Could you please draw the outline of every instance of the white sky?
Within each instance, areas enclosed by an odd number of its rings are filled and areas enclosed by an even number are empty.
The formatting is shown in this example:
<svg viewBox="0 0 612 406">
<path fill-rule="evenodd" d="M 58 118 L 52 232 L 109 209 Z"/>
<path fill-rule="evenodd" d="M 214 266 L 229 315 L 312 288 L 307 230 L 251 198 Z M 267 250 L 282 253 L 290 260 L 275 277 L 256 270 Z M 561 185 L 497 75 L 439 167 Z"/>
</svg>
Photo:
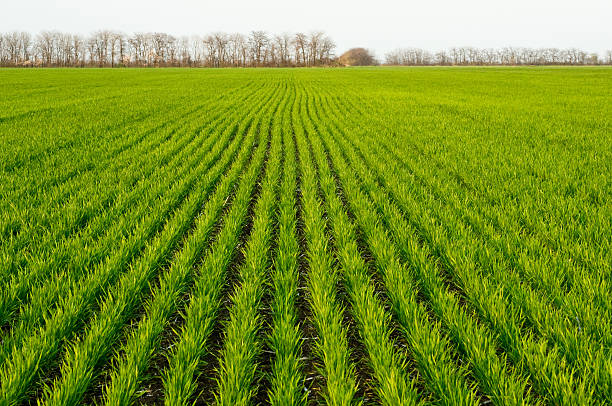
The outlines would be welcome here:
<svg viewBox="0 0 612 406">
<path fill-rule="evenodd" d="M 385 52 L 400 47 L 418 47 L 434 50 L 456 46 L 499 47 L 508 46 L 551 47 L 577 47 L 588 51 L 601 52 L 612 47 L 612 0 L 371 0 L 304 0 L 300 2 L 285 0 L 164 0 L 0 0 L 0 31 L 25 30 L 34 33 L 47 29 L 84 33 L 107 28 L 128 32 L 145 31 L 161 31 L 176 35 L 204 34 L 215 31 L 247 33 L 251 30 L 260 29 L 272 33 L 323 30 L 337 42 L 337 54 L 355 45 L 370 48 L 382 57 Z"/>
</svg>

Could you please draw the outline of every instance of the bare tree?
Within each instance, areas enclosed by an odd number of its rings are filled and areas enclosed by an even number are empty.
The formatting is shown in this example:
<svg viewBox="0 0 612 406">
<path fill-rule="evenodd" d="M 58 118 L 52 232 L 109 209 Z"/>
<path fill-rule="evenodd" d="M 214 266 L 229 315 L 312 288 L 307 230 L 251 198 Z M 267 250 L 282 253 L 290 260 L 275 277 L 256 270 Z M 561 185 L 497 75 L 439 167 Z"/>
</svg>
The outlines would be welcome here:
<svg viewBox="0 0 612 406">
<path fill-rule="evenodd" d="M 204 46 L 205 52 L 205 65 L 211 67 L 215 66 L 215 62 L 216 48 L 214 37 L 211 35 L 206 35 L 202 40 Z"/>
<path fill-rule="evenodd" d="M 227 34 L 220 32 L 212 34 L 212 38 L 214 47 L 214 56 L 215 66 L 227 66 L 227 58 L 228 50 L 229 38 Z"/>
<path fill-rule="evenodd" d="M 326 64 L 330 65 L 333 59 L 336 46 L 335 42 L 328 36 L 325 36 L 322 41 L 320 47 L 320 53 L 319 58 L 322 64 Z"/>
<path fill-rule="evenodd" d="M 103 30 L 93 33 L 88 42 L 88 46 L 90 53 L 91 63 L 101 67 L 106 66 L 112 66 L 114 62 L 110 60 L 114 57 L 114 49 L 110 50 L 113 43 L 114 33 L 108 30 Z"/>
<path fill-rule="evenodd" d="M 125 40 L 124 35 L 120 32 L 110 32 L 109 42 L 110 54 L 110 63 L 112 68 L 117 64 L 122 64 L 124 59 L 125 51 Z"/>
<path fill-rule="evenodd" d="M 192 57 L 190 53 L 190 42 L 188 37 L 184 36 L 178 38 L 176 43 L 177 57 L 177 61 L 179 66 L 192 66 L 193 61 Z"/>
<path fill-rule="evenodd" d="M 307 43 L 308 43 L 306 35 L 303 33 L 296 33 L 294 37 L 294 44 L 296 59 L 296 64 L 303 66 L 307 64 L 307 58 L 306 54 L 307 50 Z"/>
<path fill-rule="evenodd" d="M 194 66 L 202 66 L 204 56 L 205 52 L 203 45 L 203 39 L 199 36 L 192 36 L 190 39 L 189 50 L 191 59 Z"/>
<path fill-rule="evenodd" d="M 317 59 L 320 55 L 320 48 L 322 44 L 324 36 L 323 32 L 317 31 L 318 32 L 313 32 L 309 35 L 308 42 L 309 58 L 308 65 L 312 66 L 317 64 Z"/>
<path fill-rule="evenodd" d="M 12 32 L 5 35 L 5 42 L 7 51 L 8 59 L 11 64 L 17 65 L 19 62 L 19 32 Z"/>
<path fill-rule="evenodd" d="M 289 66 L 291 57 L 291 36 L 287 33 L 282 33 L 284 34 L 274 36 L 274 40 L 278 54 L 279 62 L 281 66 Z"/>
<path fill-rule="evenodd" d="M 35 46 L 40 56 L 43 66 L 51 66 L 54 59 L 54 52 L 56 48 L 55 42 L 56 40 L 56 33 L 49 31 L 42 31 L 37 37 Z"/>
<path fill-rule="evenodd" d="M 19 57 L 22 62 L 26 63 L 30 63 L 32 41 L 32 37 L 30 33 L 26 32 L 20 32 L 18 35 L 18 39 Z"/>
<path fill-rule="evenodd" d="M 239 34 L 238 35 L 240 42 L 239 44 L 240 48 L 241 66 L 247 66 L 248 60 L 249 49 L 248 44 L 248 40 L 245 35 Z"/>
<path fill-rule="evenodd" d="M 74 62 L 72 59 L 73 55 L 72 45 L 73 45 L 72 39 L 72 35 L 67 33 L 56 33 L 56 41 L 55 60 L 54 64 L 58 66 L 73 66 Z"/>
<path fill-rule="evenodd" d="M 153 58 L 153 63 L 157 66 L 165 66 L 169 60 L 170 50 L 174 43 L 175 39 L 171 36 L 165 33 L 155 32 L 157 33 L 150 34 L 152 48 L 151 50 Z"/>
<path fill-rule="evenodd" d="M 0 66 L 6 66 L 7 64 L 7 59 L 6 48 L 6 44 L 5 35 L 2 33 L 0 33 Z"/>
<path fill-rule="evenodd" d="M 83 39 L 80 35 L 76 34 L 72 34 L 71 37 L 72 45 L 71 49 L 73 54 L 72 59 L 75 66 L 83 66 L 85 57 L 85 43 Z"/>
<path fill-rule="evenodd" d="M 135 63 L 136 66 L 145 66 L 150 64 L 151 48 L 149 35 L 145 33 L 136 33 L 128 39 L 129 49 L 129 53 L 130 51 L 132 56 L 131 60 Z"/>
<path fill-rule="evenodd" d="M 264 61 L 266 50 L 269 40 L 265 31 L 252 31 L 249 37 L 249 44 L 252 57 L 253 65 L 256 66 L 261 66 Z"/>
</svg>

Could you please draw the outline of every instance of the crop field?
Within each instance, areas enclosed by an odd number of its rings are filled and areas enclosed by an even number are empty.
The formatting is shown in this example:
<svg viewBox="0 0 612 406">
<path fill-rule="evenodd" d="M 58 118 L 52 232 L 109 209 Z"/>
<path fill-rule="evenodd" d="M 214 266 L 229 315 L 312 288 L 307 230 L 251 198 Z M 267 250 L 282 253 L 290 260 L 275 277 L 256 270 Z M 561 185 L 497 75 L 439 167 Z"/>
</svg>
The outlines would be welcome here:
<svg viewBox="0 0 612 406">
<path fill-rule="evenodd" d="M 288 405 L 422 405 L 612 404 L 612 68 L 538 68 L 166 69 L 0 70 L 0 405 L 257 404 Z"/>
</svg>

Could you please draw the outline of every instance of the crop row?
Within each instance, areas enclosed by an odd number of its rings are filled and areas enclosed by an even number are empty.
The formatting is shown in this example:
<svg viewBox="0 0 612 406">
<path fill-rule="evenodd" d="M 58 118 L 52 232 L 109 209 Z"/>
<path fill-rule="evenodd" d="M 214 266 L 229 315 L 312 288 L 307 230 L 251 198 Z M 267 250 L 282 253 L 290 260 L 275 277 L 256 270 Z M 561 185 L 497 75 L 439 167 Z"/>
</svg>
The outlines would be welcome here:
<svg viewBox="0 0 612 406">
<path fill-rule="evenodd" d="M 272 70 L 117 72 L 48 72 L 62 86 L 50 89 L 33 79 L 22 95 L 24 104 L 0 115 L 0 135 L 14 155 L 1 152 L 0 217 L 0 405 L 154 404 L 287 405 L 331 404 L 560 405 L 612 404 L 612 351 L 609 184 L 600 174 L 610 153 L 590 133 L 601 136 L 609 126 L 598 117 L 605 107 L 590 99 L 590 110 L 580 107 L 582 95 L 564 96 L 520 70 L 504 70 L 508 82 L 484 91 L 477 80 L 493 82 L 494 70 Z M 542 101 L 561 96 L 575 112 Z M 560 69 L 546 80 L 571 80 L 573 74 Z M 86 77 L 90 85 L 69 84 L 70 74 Z M 110 81 L 131 79 L 123 94 Z M 543 95 L 531 95 L 521 81 L 541 89 Z M 27 126 L 34 127 L 28 139 L 18 143 Z M 30 72 L 0 73 L 10 80 Z M 94 87 L 106 79 L 106 93 Z M 41 96 L 38 108 L 29 98 Z"/>
</svg>

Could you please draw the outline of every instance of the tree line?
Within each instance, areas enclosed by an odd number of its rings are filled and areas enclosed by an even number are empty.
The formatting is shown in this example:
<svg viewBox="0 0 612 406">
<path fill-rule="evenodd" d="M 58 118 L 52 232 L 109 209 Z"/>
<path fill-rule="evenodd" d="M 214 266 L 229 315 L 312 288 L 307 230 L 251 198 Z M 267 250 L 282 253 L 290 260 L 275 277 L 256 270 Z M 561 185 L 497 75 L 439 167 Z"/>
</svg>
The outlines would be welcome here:
<svg viewBox="0 0 612 406">
<path fill-rule="evenodd" d="M 582 50 L 575 48 L 562 49 L 556 48 L 524 48 L 506 47 L 498 49 L 488 48 L 460 47 L 454 47 L 447 50 L 443 50 L 435 53 L 419 48 L 402 48 L 385 54 L 385 64 L 390 65 L 424 66 L 429 65 L 595 65 L 612 64 L 612 50 L 608 50 L 602 55 L 595 53 L 588 53 Z"/>
<path fill-rule="evenodd" d="M 270 35 L 264 31 L 253 31 L 248 34 L 215 32 L 204 36 L 178 37 L 162 32 L 126 34 L 118 31 L 102 30 L 87 36 L 56 31 L 44 31 L 34 36 L 27 32 L 18 32 L 0 33 L 0 66 L 47 67 L 249 67 L 323 66 L 335 63 L 335 42 L 322 31 L 303 33 Z"/>
<path fill-rule="evenodd" d="M 119 31 L 101 30 L 86 36 L 56 31 L 43 31 L 36 35 L 17 31 L 0 34 L 0 66 L 11 67 L 268 67 L 374 65 L 379 64 L 370 51 L 360 48 L 354 48 L 337 57 L 335 53 L 336 45 L 332 39 L 323 32 L 269 34 L 264 31 L 252 31 L 248 34 L 215 32 L 204 36 L 177 37 L 163 32 L 125 34 Z M 382 63 L 388 65 L 589 65 L 612 64 L 612 49 L 601 55 L 574 48 L 523 48 L 507 47 L 498 49 L 467 47 L 454 47 L 450 49 L 434 52 L 418 48 L 401 48 L 386 54 Z"/>
</svg>

